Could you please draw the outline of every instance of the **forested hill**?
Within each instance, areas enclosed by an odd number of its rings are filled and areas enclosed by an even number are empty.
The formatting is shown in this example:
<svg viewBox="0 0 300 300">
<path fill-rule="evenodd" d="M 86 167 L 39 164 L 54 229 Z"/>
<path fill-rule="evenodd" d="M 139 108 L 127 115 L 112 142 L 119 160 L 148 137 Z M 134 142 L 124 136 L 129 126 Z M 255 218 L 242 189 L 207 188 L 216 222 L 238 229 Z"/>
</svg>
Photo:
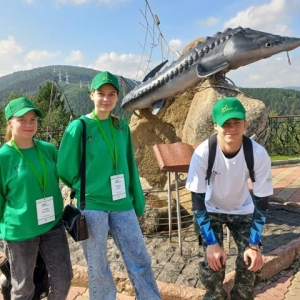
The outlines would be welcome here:
<svg viewBox="0 0 300 300">
<path fill-rule="evenodd" d="M 0 109 L 4 106 L 11 97 L 16 96 L 21 96 L 36 97 L 39 92 L 40 88 L 44 86 L 47 82 L 55 82 L 56 87 L 64 94 L 74 114 L 79 115 L 89 112 L 93 106 L 90 100 L 88 92 L 90 85 L 92 79 L 96 73 L 101 72 L 98 70 L 80 67 L 60 65 L 41 67 L 26 71 L 19 71 L 6 76 L 0 77 Z M 294 87 L 289 89 L 265 88 L 239 88 L 243 92 L 249 97 L 262 100 L 270 110 L 271 114 L 276 115 L 291 115 L 300 114 L 300 91 L 300 87 Z M 113 113 L 120 116 L 127 117 L 131 114 L 121 109 L 119 103 Z M 134 82 L 126 78 L 130 85 L 134 87 Z M 119 98 L 123 99 L 122 93 Z M 66 106 L 67 111 L 70 108 Z"/>
<path fill-rule="evenodd" d="M 239 88 L 245 95 L 257 99 L 259 99 L 264 102 L 267 107 L 269 108 L 270 114 L 275 115 L 300 115 L 300 92 L 299 87 L 295 87 L 294 89 L 286 88 Z"/>
<path fill-rule="evenodd" d="M 39 93 L 39 89 L 47 83 L 45 82 L 54 82 L 56 87 L 59 90 L 63 92 L 74 114 L 79 115 L 91 112 L 93 105 L 88 93 L 92 79 L 100 70 L 72 66 L 58 65 L 53 66 L 42 67 L 29 70 L 16 72 L 6 76 L 0 77 L 0 108 L 3 107 L 12 96 L 23 96 L 34 97 Z M 127 115 L 128 113 L 120 108 L 118 104 L 114 112 L 116 115 Z M 126 78 L 130 86 L 134 86 L 134 84 L 130 79 Z M 124 95 L 121 93 L 119 98 L 122 99 Z M 67 111 L 70 107 L 66 107 Z"/>
</svg>

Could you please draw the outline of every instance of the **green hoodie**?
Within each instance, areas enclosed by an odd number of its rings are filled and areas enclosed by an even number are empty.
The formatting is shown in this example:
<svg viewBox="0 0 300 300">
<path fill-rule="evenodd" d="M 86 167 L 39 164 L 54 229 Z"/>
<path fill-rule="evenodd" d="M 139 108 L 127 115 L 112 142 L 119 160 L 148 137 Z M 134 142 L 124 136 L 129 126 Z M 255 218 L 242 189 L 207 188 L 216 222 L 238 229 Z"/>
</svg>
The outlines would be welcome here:
<svg viewBox="0 0 300 300">
<path fill-rule="evenodd" d="M 22 157 L 18 151 L 8 144 L 4 144 L 0 149 L 0 227 L 2 239 L 10 241 L 22 241 L 36 237 L 49 231 L 60 221 L 63 207 L 62 195 L 59 186 L 59 181 L 56 169 L 57 150 L 54 145 L 46 142 L 35 140 L 36 143 L 42 154 L 46 167 L 46 187 L 44 195 L 36 176 L 25 160 Z M 36 201 L 45 197 L 53 196 L 55 217 L 55 220 L 42 225 L 38 225 Z M 19 149 L 26 159 L 42 177 L 43 172 L 36 145 L 27 149 Z"/>
<path fill-rule="evenodd" d="M 126 211 L 134 208 L 137 216 L 143 216 L 145 207 L 145 200 L 141 186 L 138 172 L 135 160 L 130 130 L 128 125 L 125 120 L 121 119 L 121 129 L 113 128 L 116 136 L 117 146 L 117 170 L 115 166 L 108 146 L 103 137 L 95 120 L 83 116 L 81 117 L 86 123 L 87 136 L 86 149 L 86 209 L 91 210 L 114 211 Z M 64 134 L 59 151 L 57 167 L 59 176 L 66 185 L 76 190 L 76 198 L 80 204 L 80 174 L 79 169 L 82 153 L 81 137 L 82 135 L 82 125 L 79 120 L 75 120 L 69 124 Z M 113 201 L 112 196 L 110 177 L 119 174 L 123 174 L 125 181 L 126 198 Z M 113 136 L 111 132 L 109 118 L 100 121 L 110 144 L 114 152 L 114 145 Z"/>
</svg>

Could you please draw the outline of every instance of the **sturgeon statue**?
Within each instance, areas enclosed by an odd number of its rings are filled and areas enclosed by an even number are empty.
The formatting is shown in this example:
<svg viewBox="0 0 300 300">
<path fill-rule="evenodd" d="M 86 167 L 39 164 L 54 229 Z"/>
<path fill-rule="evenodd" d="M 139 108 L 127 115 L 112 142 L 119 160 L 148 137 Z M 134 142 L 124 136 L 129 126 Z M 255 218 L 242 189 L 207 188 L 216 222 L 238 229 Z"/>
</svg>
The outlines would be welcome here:
<svg viewBox="0 0 300 300">
<path fill-rule="evenodd" d="M 203 79 L 209 76 L 216 74 L 224 75 L 229 71 L 254 62 L 266 58 L 284 51 L 290 51 L 300 46 L 300 38 L 287 37 L 276 35 L 247 28 L 238 27 L 233 29 L 229 28 L 221 32 L 217 32 L 213 37 L 206 37 L 205 41 L 198 43 L 175 61 L 168 66 L 161 68 L 165 65 L 165 61 L 151 71 L 145 78 L 142 83 L 138 85 L 127 94 L 123 99 L 121 103 L 122 108 L 129 111 L 133 111 L 151 107 L 159 110 L 163 103 L 164 99 L 171 97 L 178 93 L 183 92 L 187 89 L 196 86 Z"/>
</svg>

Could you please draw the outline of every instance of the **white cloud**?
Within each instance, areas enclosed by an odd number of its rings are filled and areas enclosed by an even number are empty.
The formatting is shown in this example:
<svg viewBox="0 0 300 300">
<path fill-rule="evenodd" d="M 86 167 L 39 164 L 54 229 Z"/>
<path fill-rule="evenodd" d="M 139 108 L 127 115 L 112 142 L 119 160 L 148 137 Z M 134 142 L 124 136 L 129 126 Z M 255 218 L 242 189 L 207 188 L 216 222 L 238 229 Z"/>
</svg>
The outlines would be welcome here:
<svg viewBox="0 0 300 300">
<path fill-rule="evenodd" d="M 89 2 L 89 0 L 56 0 L 57 3 L 66 4 L 72 4 L 79 5 L 84 4 Z"/>
<path fill-rule="evenodd" d="M 210 17 L 204 20 L 197 20 L 196 23 L 198 26 L 205 27 L 211 27 L 215 26 L 220 23 L 220 19 L 214 17 Z"/>
<path fill-rule="evenodd" d="M 6 59 L 22 53 L 22 47 L 17 44 L 14 37 L 12 36 L 7 36 L 9 37 L 5 40 L 0 40 L 0 61 L 4 58 Z"/>
<path fill-rule="evenodd" d="M 101 4 L 109 4 L 113 5 L 117 4 L 121 2 L 129 2 L 132 0 L 94 0 L 97 2 Z"/>
<path fill-rule="evenodd" d="M 50 52 L 45 50 L 37 50 L 25 52 L 22 46 L 18 44 L 13 36 L 9 36 L 6 40 L 0 40 L 0 65 L 1 67 L 0 72 L 0 76 L 6 75 L 15 71 L 26 70 L 45 65 L 52 64 L 53 60 L 57 59 L 60 55 L 59 51 L 54 52 Z"/>
<path fill-rule="evenodd" d="M 9 71 L 11 72 L 7 72 L 5 69 L 1 68 L 1 72 L 4 72 L 0 75 L 5 74 L 16 71 L 25 70 L 29 70 L 34 68 L 53 64 L 56 62 L 55 59 L 59 57 L 60 54 L 59 51 L 54 52 L 50 52 L 43 50 L 34 50 L 36 51 L 31 51 L 26 54 L 23 58 L 19 57 L 14 59 L 14 61 L 13 65 L 9 66 Z M 54 63 L 53 63 L 52 59 L 54 59 Z"/>
<path fill-rule="evenodd" d="M 91 67 L 97 69 L 101 71 L 107 70 L 117 75 L 121 75 L 127 77 L 134 77 L 137 75 L 133 72 L 137 70 L 137 68 L 139 61 L 138 57 L 133 54 L 124 54 L 118 55 L 118 54 L 114 52 L 109 52 L 111 53 L 101 53 Z M 124 73 L 125 69 L 127 71 Z"/>
<path fill-rule="evenodd" d="M 182 48 L 183 45 L 183 42 L 179 39 L 172 39 L 171 41 L 170 39 L 169 46 L 170 48 L 176 50 L 174 51 L 179 50 Z"/>
<path fill-rule="evenodd" d="M 84 56 L 81 51 L 77 50 L 74 50 L 70 52 L 70 54 L 63 60 L 68 64 L 75 64 L 79 65 L 83 63 L 84 61 Z"/>
<path fill-rule="evenodd" d="M 4 40 L 0 40 L 0 67 L 1 65 L 0 72 L 0 76 L 10 73 L 15 70 L 18 70 L 18 67 L 16 66 L 16 62 L 21 59 L 21 54 L 22 56 L 23 51 L 22 47 L 16 42 L 14 37 L 12 36 L 8 36 L 8 38 Z"/>
<path fill-rule="evenodd" d="M 287 5 L 286 0 L 273 0 L 266 4 L 255 6 L 250 6 L 248 9 L 238 12 L 236 16 L 232 18 L 228 21 L 224 23 L 224 28 L 232 27 L 233 28 L 239 26 L 246 27 L 250 27 L 254 29 L 261 30 L 283 35 L 287 35 L 291 32 L 286 24 L 288 21 L 290 16 L 289 5 Z"/>
<path fill-rule="evenodd" d="M 291 52 L 290 56 L 291 60 L 291 65 L 288 64 L 288 60 L 285 56 L 279 57 L 275 56 L 264 60 L 259 61 L 249 65 L 245 66 L 234 71 L 230 71 L 226 76 L 230 78 L 237 86 L 244 87 L 276 87 L 299 86 L 300 78 L 300 56 L 293 56 Z"/>
<path fill-rule="evenodd" d="M 142 59 L 141 55 L 127 54 L 118 54 L 114 52 L 108 53 L 101 53 L 98 57 L 95 62 L 88 66 L 87 67 L 96 69 L 102 71 L 107 70 L 117 75 L 122 75 L 122 76 L 134 79 L 139 80 L 143 79 L 146 74 L 155 66 L 159 64 L 159 62 L 152 62 L 147 66 L 148 62 L 146 62 L 144 58 L 142 64 L 140 59 Z"/>
<path fill-rule="evenodd" d="M 92 68 L 99 70 L 109 70 L 115 74 L 134 79 L 142 80 L 148 72 L 158 65 L 161 61 L 161 54 L 151 50 L 152 57 L 150 63 L 147 54 L 151 55 L 148 47 L 142 59 L 141 52 L 137 53 L 121 54 L 113 51 L 116 49 L 105 50 L 112 52 L 100 53 L 94 62 L 78 47 L 74 50 L 68 49 L 65 56 L 62 52 L 56 51 L 52 52 L 47 50 L 47 45 L 42 49 L 31 51 L 26 44 L 19 44 L 15 37 L 11 35 L 0 41 L 0 76 L 6 75 L 15 71 L 25 70 L 48 65 L 62 64 L 62 63 Z M 292 66 L 288 65 L 284 52 L 273 57 L 242 67 L 235 71 L 230 71 L 227 75 L 239 86 L 250 87 L 275 86 L 280 87 L 290 85 L 299 86 L 300 78 L 300 56 L 299 49 L 290 52 Z M 294 18 L 297 18 L 297 14 L 300 10 L 300 0 L 267 0 L 262 2 L 268 2 L 262 5 L 252 6 L 242 11 L 238 12 L 235 16 L 224 23 L 224 27 L 233 27 L 242 26 L 273 33 L 290 36 L 297 36 L 297 34 L 293 35 L 292 24 Z M 128 0 L 51 0 L 54 2 L 62 4 L 78 5 L 88 3 L 106 4 L 110 5 L 126 1 Z M 184 46 L 181 39 L 171 39 L 168 44 L 170 48 L 175 51 L 181 52 Z M 209 18 L 197 22 L 203 26 L 213 26 L 221 20 L 210 16 Z M 171 57 L 172 53 L 164 46 L 164 58 L 169 59 L 169 65 L 171 62 Z M 22 0 L 28 4 L 38 2 L 35 0 Z M 60 49 L 59 45 L 56 49 Z"/>
<path fill-rule="evenodd" d="M 299 86 L 300 78 L 300 60 L 299 51 L 294 52 L 290 52 L 291 62 L 291 66 L 288 65 L 288 60 L 284 53 L 279 54 L 264 60 L 258 61 L 254 63 L 234 71 L 230 71 L 227 75 L 236 85 L 244 87 L 274 87 Z M 292 0 L 271 0 L 270 2 L 262 5 L 252 6 L 245 10 L 238 12 L 235 17 L 224 23 L 224 28 L 230 27 L 234 28 L 238 26 L 246 27 L 275 34 L 290 36 L 293 32 L 289 25 L 293 18 L 292 13 L 300 9 L 300 2 Z"/>
<path fill-rule="evenodd" d="M 65 4 L 69 4 L 80 5 L 90 2 L 95 2 L 100 4 L 113 5 L 114 5 L 121 2 L 128 2 L 132 0 L 56 0 L 57 3 Z M 32 0 L 26 0 L 29 1 L 34 1 Z"/>
<path fill-rule="evenodd" d="M 32 65 L 38 66 L 44 63 L 45 62 L 50 61 L 50 60 L 59 56 L 59 51 L 53 52 L 49 52 L 45 50 L 35 50 L 27 53 L 24 59 L 24 62 L 30 64 L 34 64 Z"/>
<path fill-rule="evenodd" d="M 84 4 L 89 2 L 89 0 L 57 0 L 58 3 L 67 4 L 76 4 L 74 5 Z"/>
</svg>

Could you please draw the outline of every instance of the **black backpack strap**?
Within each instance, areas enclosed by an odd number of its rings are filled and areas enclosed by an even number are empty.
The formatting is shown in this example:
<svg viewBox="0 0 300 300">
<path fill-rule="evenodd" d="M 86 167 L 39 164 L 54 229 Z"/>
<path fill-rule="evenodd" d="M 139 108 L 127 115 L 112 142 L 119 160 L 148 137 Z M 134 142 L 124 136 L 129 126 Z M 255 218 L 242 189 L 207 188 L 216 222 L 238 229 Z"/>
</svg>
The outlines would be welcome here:
<svg viewBox="0 0 300 300">
<path fill-rule="evenodd" d="M 217 136 L 216 134 L 214 135 L 209 137 L 208 141 L 209 145 L 208 163 L 207 172 L 206 171 L 206 176 L 205 180 L 207 180 L 207 184 L 209 185 L 210 184 L 210 180 L 213 166 L 215 160 L 217 143 Z"/>
<path fill-rule="evenodd" d="M 81 179 L 80 196 L 80 209 L 83 211 L 85 208 L 85 194 L 86 176 L 86 133 L 86 124 L 84 120 L 80 118 L 79 120 L 81 121 L 83 127 L 82 134 L 82 158 L 80 166 Z"/>
<path fill-rule="evenodd" d="M 251 180 L 253 182 L 255 182 L 254 161 L 253 146 L 252 142 L 250 138 L 244 135 L 243 136 L 243 146 L 245 159 Z"/>
</svg>

